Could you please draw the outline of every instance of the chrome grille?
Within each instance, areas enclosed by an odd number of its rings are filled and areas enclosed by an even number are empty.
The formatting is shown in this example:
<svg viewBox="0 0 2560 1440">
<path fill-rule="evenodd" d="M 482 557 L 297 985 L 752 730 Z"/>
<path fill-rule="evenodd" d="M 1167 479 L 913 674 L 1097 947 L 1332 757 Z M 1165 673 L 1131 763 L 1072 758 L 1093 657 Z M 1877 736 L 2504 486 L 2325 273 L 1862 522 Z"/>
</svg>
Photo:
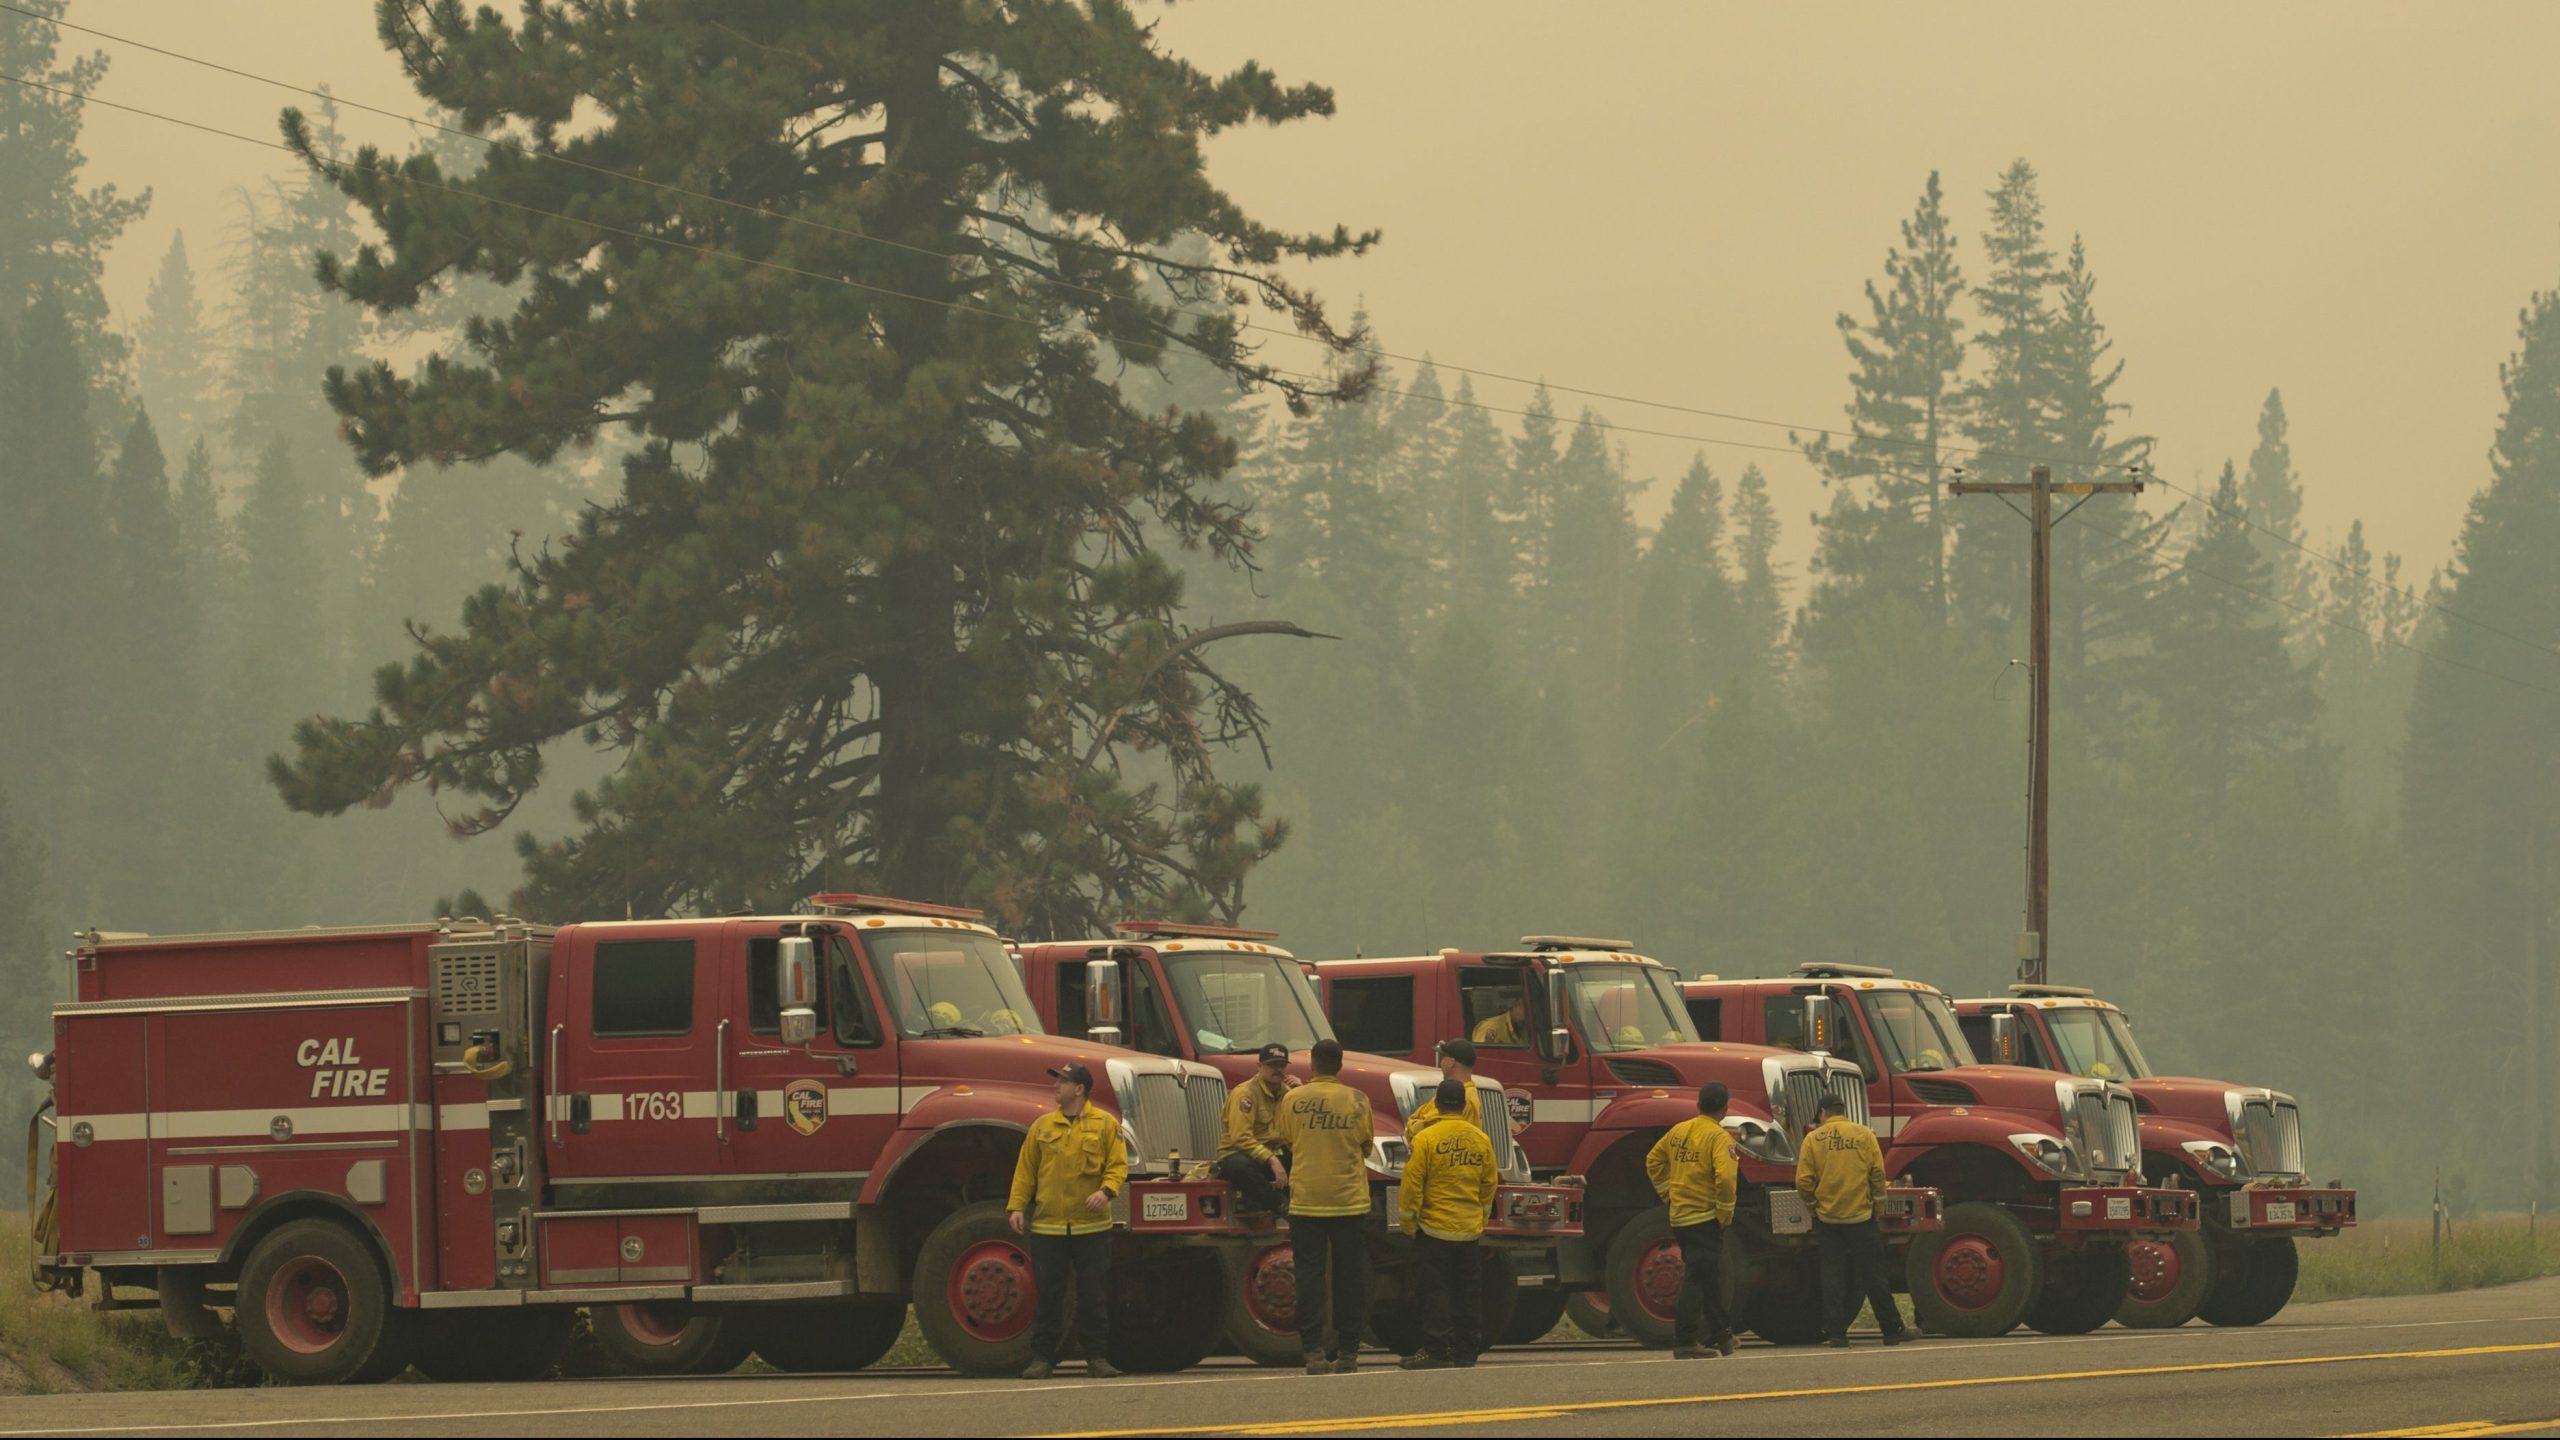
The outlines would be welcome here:
<svg viewBox="0 0 2560 1440">
<path fill-rule="evenodd" d="M 2272 1094 L 2248 1099 L 2241 1104 L 2235 1126 L 2235 1145 L 2254 1176 L 2296 1177 L 2306 1173 L 2301 1144 L 2298 1106 L 2287 1097 Z"/>
<path fill-rule="evenodd" d="M 2098 1084 L 2075 1087 L 2066 1120 L 2066 1138 L 2073 1141 L 2079 1156 L 2092 1173 L 2119 1175 L 2136 1167 L 2139 1160 L 2138 1120 L 2132 1095 L 2121 1087 Z"/>
<path fill-rule="evenodd" d="M 1768 1085 L 1771 1114 L 1782 1152 L 1771 1157 L 1782 1161 L 1793 1158 L 1803 1135 L 1821 1120 L 1821 1103 L 1826 1094 L 1837 1095 L 1843 1102 L 1847 1118 L 1863 1126 L 1869 1122 L 1869 1107 L 1862 1075 L 1845 1062 L 1808 1056 L 1798 1056 L 1764 1062 L 1764 1078 Z"/>
<path fill-rule="evenodd" d="M 1508 1103 L 1500 1085 L 1491 1079 L 1479 1076 L 1475 1081 L 1482 1107 L 1484 1126 L 1494 1154 L 1497 1173 L 1506 1177 L 1528 1175 L 1526 1160 L 1518 1154 L 1511 1131 Z"/>
<path fill-rule="evenodd" d="M 1823 1083 L 1826 1091 L 1842 1098 L 1848 1119 L 1862 1126 L 1868 1125 L 1870 1121 L 1867 1090 L 1863 1075 L 1840 1061 L 1825 1069 Z"/>
<path fill-rule="evenodd" d="M 1227 1089 L 1221 1076 L 1211 1073 L 1186 1076 L 1184 1093 L 1188 1106 L 1189 1142 L 1183 1148 L 1188 1159 L 1207 1160 L 1217 1154 L 1223 1128 L 1224 1104 Z"/>
<path fill-rule="evenodd" d="M 1134 1165 L 1161 1166 L 1176 1149 L 1190 1157 L 1204 1158 L 1214 1152 L 1214 1141 L 1207 1152 L 1198 1151 L 1190 1141 L 1190 1116 L 1183 1078 L 1175 1074 L 1142 1073 L 1129 1074 L 1121 1088 L 1122 1113 L 1136 1134 L 1138 1153 L 1130 1157 Z"/>
</svg>

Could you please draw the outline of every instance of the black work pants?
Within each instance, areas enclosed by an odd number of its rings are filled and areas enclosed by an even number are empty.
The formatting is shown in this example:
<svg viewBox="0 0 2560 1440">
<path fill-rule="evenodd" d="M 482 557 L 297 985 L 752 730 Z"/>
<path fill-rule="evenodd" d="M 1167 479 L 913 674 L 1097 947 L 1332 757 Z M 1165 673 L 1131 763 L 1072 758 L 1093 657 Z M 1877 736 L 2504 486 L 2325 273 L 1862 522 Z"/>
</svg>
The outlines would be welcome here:
<svg viewBox="0 0 2560 1440">
<path fill-rule="evenodd" d="M 1298 1329 L 1304 1353 L 1337 1359 L 1358 1354 L 1368 1313 L 1367 1214 L 1335 1217 L 1291 1216 L 1290 1229 L 1295 1274 Z"/>
<path fill-rule="evenodd" d="M 1055 1363 L 1064 1334 L 1070 1270 L 1073 1274 L 1078 1336 L 1088 1360 L 1106 1357 L 1109 1337 L 1109 1298 L 1108 1273 L 1113 1236 L 1108 1229 L 1070 1236 L 1026 1235 L 1026 1242 L 1033 1270 L 1036 1300 L 1031 1352 L 1035 1360 Z"/>
<path fill-rule="evenodd" d="M 1714 1221 L 1672 1227 L 1685 1266 L 1675 1303 L 1674 1346 L 1685 1347 L 1721 1341 L 1731 1329 L 1722 1303 L 1721 1272 L 1724 1226 Z"/>
<path fill-rule="evenodd" d="M 1872 1307 L 1882 1334 L 1897 1335 L 1904 1329 L 1890 1289 L 1884 1240 L 1873 1218 L 1863 1221 L 1839 1224 L 1815 1220 L 1814 1230 L 1819 1250 L 1826 1332 L 1828 1338 L 1844 1338 L 1862 1301 Z"/>
<path fill-rule="evenodd" d="M 1424 1351 L 1443 1359 L 1472 1362 L 1485 1348 L 1481 1332 L 1481 1244 L 1476 1240 L 1452 1241 L 1419 1234 L 1412 1239 Z"/>
<path fill-rule="evenodd" d="M 1227 1155 L 1218 1162 L 1216 1175 L 1234 1187 L 1251 1203 L 1274 1214 L 1285 1213 L 1286 1193 L 1273 1181 L 1268 1164 L 1241 1150 Z M 1275 1150 L 1285 1165 L 1287 1160 L 1286 1150 Z"/>
</svg>

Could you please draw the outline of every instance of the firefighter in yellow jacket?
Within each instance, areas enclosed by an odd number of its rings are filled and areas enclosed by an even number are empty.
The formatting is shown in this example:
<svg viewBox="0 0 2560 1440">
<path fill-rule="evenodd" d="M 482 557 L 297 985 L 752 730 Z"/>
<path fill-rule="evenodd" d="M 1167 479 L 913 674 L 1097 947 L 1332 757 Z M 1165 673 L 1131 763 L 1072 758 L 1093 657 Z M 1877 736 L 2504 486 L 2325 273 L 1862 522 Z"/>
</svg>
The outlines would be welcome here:
<svg viewBox="0 0 2560 1440">
<path fill-rule="evenodd" d="M 1722 1301 L 1720 1270 L 1725 1229 L 1734 1215 L 1738 1169 L 1733 1143 L 1722 1122 L 1729 1103 L 1729 1089 L 1723 1082 L 1707 1082 L 1697 1092 L 1698 1115 L 1669 1130 L 1648 1152 L 1645 1165 L 1655 1191 L 1667 1203 L 1670 1224 L 1685 1265 L 1674 1316 L 1674 1358 L 1704 1358 L 1732 1354 L 1737 1346 Z"/>
<path fill-rule="evenodd" d="M 1828 1093 L 1820 1103 L 1822 1123 L 1805 1138 L 1799 1157 L 1796 1188 L 1812 1212 L 1819 1251 L 1824 1308 L 1825 1344 L 1846 1349 L 1848 1329 L 1862 1300 L 1872 1308 L 1887 1346 L 1909 1338 L 1891 1294 L 1884 1243 L 1874 1216 L 1887 1190 L 1881 1151 L 1872 1130 L 1847 1118 L 1845 1101 Z"/>
<path fill-rule="evenodd" d="M 1408 1132 L 1409 1151 L 1399 1190 L 1403 1229 L 1413 1238 L 1422 1322 L 1422 1348 L 1401 1364 L 1411 1370 L 1472 1366 L 1485 1346 L 1480 1330 L 1480 1243 L 1498 1182 L 1493 1149 L 1482 1127 L 1463 1114 L 1470 1087 L 1456 1078 L 1443 1078 L 1435 1095 L 1435 1113 Z"/>
<path fill-rule="evenodd" d="M 1289 1182 L 1286 1153 L 1275 1141 L 1280 1104 L 1295 1083 L 1289 1076 L 1290 1050 L 1274 1041 L 1260 1048 L 1256 1073 L 1232 1088 L 1226 1101 L 1216 1173 L 1255 1204 L 1276 1215 L 1287 1205 L 1283 1192 Z"/>
<path fill-rule="evenodd" d="M 1374 1138 L 1372 1110 L 1367 1096 L 1339 1082 L 1344 1050 L 1337 1039 L 1319 1040 L 1310 1051 L 1311 1079 L 1283 1099 L 1275 1135 L 1290 1153 L 1290 1232 L 1295 1270 L 1298 1326 L 1308 1374 L 1354 1373 L 1367 1310 L 1366 1220 L 1370 1207 L 1367 1163 Z"/>
<path fill-rule="evenodd" d="M 1463 1037 L 1439 1042 L 1435 1047 L 1435 1057 L 1444 1080 L 1457 1080 L 1463 1088 L 1463 1116 L 1481 1130 L 1485 1126 L 1481 1097 L 1472 1080 L 1478 1053 L 1473 1042 Z M 1428 1121 L 1444 1113 L 1438 1106 L 1436 1094 L 1432 1097 L 1426 1097 L 1405 1121 L 1405 1132 L 1409 1139 Z"/>
<path fill-rule="evenodd" d="M 1108 1378 L 1119 1373 L 1107 1359 L 1109 1316 L 1108 1266 L 1112 1241 L 1112 1200 L 1126 1189 L 1127 1155 L 1118 1119 L 1088 1103 L 1094 1077 L 1084 1064 L 1070 1063 L 1048 1072 L 1055 1078 L 1058 1107 L 1032 1123 L 1019 1152 L 1008 1203 L 1009 1221 L 1016 1233 L 1025 1235 L 1037 1296 L 1032 1338 L 1033 1357 L 1022 1378 L 1043 1380 L 1053 1373 L 1064 1328 L 1064 1308 L 1070 1270 L 1076 1287 L 1079 1322 L 1090 1377 Z"/>
</svg>

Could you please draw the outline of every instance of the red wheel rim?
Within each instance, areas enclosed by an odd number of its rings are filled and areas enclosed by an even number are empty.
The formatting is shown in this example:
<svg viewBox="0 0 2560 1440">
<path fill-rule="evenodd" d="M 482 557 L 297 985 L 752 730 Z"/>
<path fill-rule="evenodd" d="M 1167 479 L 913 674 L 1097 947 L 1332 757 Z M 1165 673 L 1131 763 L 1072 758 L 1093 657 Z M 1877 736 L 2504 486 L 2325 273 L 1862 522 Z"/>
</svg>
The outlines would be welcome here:
<svg viewBox="0 0 2560 1440">
<path fill-rule="evenodd" d="M 1606 1292 L 1601 1290 L 1581 1292 L 1585 1302 L 1593 1311 L 1602 1316 L 1607 1316 L 1610 1312 L 1610 1304 Z"/>
<path fill-rule="evenodd" d="M 970 1337 L 986 1343 L 1007 1343 L 1028 1331 L 1034 1316 L 1036 1290 L 1026 1251 L 1016 1242 L 1005 1239 L 988 1239 L 970 1247 L 948 1273 L 947 1290 L 950 1311 Z"/>
<path fill-rule="evenodd" d="M 671 1345 L 680 1340 L 693 1317 L 687 1307 L 681 1305 L 641 1302 L 616 1306 L 619 1324 L 632 1339 L 646 1345 L 659 1346 Z"/>
<path fill-rule="evenodd" d="M 1256 1249 L 1246 1261 L 1241 1287 L 1245 1317 L 1256 1327 L 1273 1335 L 1296 1335 L 1296 1287 L 1293 1249 L 1283 1244 Z"/>
<path fill-rule="evenodd" d="M 1676 1238 L 1664 1237 L 1645 1248 L 1636 1258 L 1633 1289 L 1641 1309 L 1654 1320 L 1665 1323 L 1676 1322 L 1679 1287 L 1685 1274 L 1685 1264 Z"/>
<path fill-rule="evenodd" d="M 1997 1248 L 1982 1236 L 1965 1233 L 1952 1239 L 1938 1258 L 1933 1277 L 1939 1297 L 1958 1310 L 1973 1311 L 1985 1308 L 1997 1300 L 2005 1287 L 2005 1261 Z"/>
<path fill-rule="evenodd" d="M 2156 1303 L 2166 1299 L 2176 1290 L 2183 1276 L 2182 1262 L 2174 1245 L 2137 1238 L 2129 1247 L 2131 1278 L 2130 1292 L 2138 1301 Z"/>
<path fill-rule="evenodd" d="M 265 1301 L 270 1332 L 286 1347 L 300 1354 L 318 1354 L 328 1351 L 343 1339 L 350 1306 L 349 1286 L 339 1269 L 324 1259 L 300 1256 L 279 1269 L 269 1283 Z"/>
</svg>

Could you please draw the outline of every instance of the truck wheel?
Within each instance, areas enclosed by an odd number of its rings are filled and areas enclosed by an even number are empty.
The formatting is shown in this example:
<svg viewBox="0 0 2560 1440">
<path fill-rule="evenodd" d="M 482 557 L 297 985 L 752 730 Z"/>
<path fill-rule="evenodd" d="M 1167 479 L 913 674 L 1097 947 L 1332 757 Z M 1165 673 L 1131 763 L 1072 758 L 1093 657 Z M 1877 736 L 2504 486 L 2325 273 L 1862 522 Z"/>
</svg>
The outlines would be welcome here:
<svg viewBox="0 0 2560 1440">
<path fill-rule="evenodd" d="M 1220 1335 L 1238 1354 L 1264 1367 L 1293 1367 L 1302 1363 L 1303 1355 L 1296 1324 L 1296 1282 L 1293 1250 L 1286 1242 L 1228 1253 L 1225 1258 L 1226 1281 L 1221 1301 Z"/>
<path fill-rule="evenodd" d="M 1517 1291 L 1513 1312 L 1509 1323 L 1497 1338 L 1495 1343 L 1512 1346 L 1534 1344 L 1549 1335 L 1564 1318 L 1569 1297 L 1566 1291 L 1550 1288 Z"/>
<path fill-rule="evenodd" d="M 1217 1257 L 1206 1251 L 1185 1249 L 1156 1254 L 1138 1266 L 1136 1287 L 1113 1305 L 1108 1356 L 1115 1366 L 1132 1374 L 1180 1372 L 1201 1362 L 1218 1339 L 1223 1296 L 1223 1277 Z"/>
<path fill-rule="evenodd" d="M 1611 1314 L 1607 1297 L 1604 1291 L 1574 1291 L 1567 1294 L 1564 1310 L 1565 1318 L 1590 1338 L 1597 1340 L 1626 1338 Z"/>
<path fill-rule="evenodd" d="M 752 1349 L 756 1338 L 745 1316 L 671 1300 L 592 1306 L 589 1310 L 592 1334 L 597 1347 L 618 1370 L 638 1375 L 721 1374 L 737 1367 Z"/>
<path fill-rule="evenodd" d="M 2019 1325 L 2043 1289 L 2043 1261 L 2027 1228 L 2005 1208 L 1988 1202 L 1968 1201 L 1946 1206 L 1943 1229 L 1913 1236 L 1906 1263 L 1908 1286 L 1920 1326 L 1933 1333 L 1968 1338 L 1997 1338 Z"/>
<path fill-rule="evenodd" d="M 2114 1316 L 2126 1299 L 2129 1284 L 2128 1253 L 2116 1245 L 2100 1245 L 2055 1257 L 2046 1267 L 2046 1285 L 2028 1312 L 2026 1324 L 2039 1332 L 2050 1335 L 2078 1335 L 2093 1332 Z"/>
<path fill-rule="evenodd" d="M 1739 1265 L 1748 1269 L 1746 1299 L 1740 1307 L 1728 1300 L 1727 1319 L 1737 1329 L 1747 1328 L 1774 1346 L 1799 1346 L 1817 1344 L 1823 1339 L 1825 1327 L 1818 1265 L 1813 1255 L 1767 1249 L 1754 1254 L 1737 1245 L 1728 1244 L 1725 1262 L 1729 1273 Z"/>
<path fill-rule="evenodd" d="M 2290 1300 L 2298 1280 L 2298 1252 L 2291 1236 L 2253 1241 L 2228 1241 L 2216 1248 L 2214 1285 L 2198 1314 L 2210 1324 L 2229 1327 L 2254 1326 L 2273 1318 Z"/>
<path fill-rule="evenodd" d="M 960 1207 L 934 1228 L 921 1246 L 911 1287 L 914 1315 L 927 1341 L 948 1366 L 966 1376 L 988 1377 L 1016 1374 L 1031 1362 L 1036 1289 L 1025 1237 L 1013 1233 L 1002 1201 L 987 1200 Z M 1073 1295 L 1066 1297 L 1067 1330 L 1072 1331 Z"/>
<path fill-rule="evenodd" d="M 1673 1343 L 1678 1289 L 1685 1270 L 1676 1237 L 1672 1234 L 1666 1207 L 1655 1206 L 1623 1224 L 1609 1244 L 1603 1270 L 1611 1315 L 1626 1335 L 1648 1348 L 1665 1349 Z"/>
<path fill-rule="evenodd" d="M 860 1370 L 876 1363 L 896 1344 L 907 1318 L 907 1307 L 899 1301 L 874 1299 L 840 1303 L 795 1304 L 770 1307 L 769 1312 L 756 1315 L 754 1353 L 777 1370 L 801 1374 Z"/>
<path fill-rule="evenodd" d="M 388 1277 L 370 1245 L 346 1226 L 322 1218 L 287 1222 L 256 1244 L 240 1273 L 235 1314 L 246 1354 L 276 1383 L 286 1385 L 377 1383 L 406 1369 L 411 1334 L 407 1315 L 394 1307 Z"/>
<path fill-rule="evenodd" d="M 448 1383 L 512 1383 L 546 1378 L 556 1369 L 572 1338 L 577 1312 L 567 1305 L 430 1312 L 419 1314 L 411 1361 L 427 1379 Z"/>
<path fill-rule="evenodd" d="M 2214 1271 L 2210 1249 L 2200 1231 L 2180 1231 L 2165 1239 L 2134 1239 L 2128 1247 L 2130 1279 L 2127 1296 L 2115 1315 L 2116 1322 L 2128 1328 L 2175 1328 L 2195 1317 L 2212 1287 Z"/>
<path fill-rule="evenodd" d="M 1522 1297 L 1517 1279 L 1506 1257 L 1500 1251 L 1486 1250 L 1480 1256 L 1478 1334 L 1482 1347 L 1488 1349 L 1503 1342 L 1513 1327 Z"/>
<path fill-rule="evenodd" d="M 1372 1301 L 1368 1318 L 1367 1341 L 1402 1357 L 1408 1357 L 1419 1351 L 1422 1345 L 1422 1319 L 1418 1302 L 1411 1299 Z"/>
</svg>

